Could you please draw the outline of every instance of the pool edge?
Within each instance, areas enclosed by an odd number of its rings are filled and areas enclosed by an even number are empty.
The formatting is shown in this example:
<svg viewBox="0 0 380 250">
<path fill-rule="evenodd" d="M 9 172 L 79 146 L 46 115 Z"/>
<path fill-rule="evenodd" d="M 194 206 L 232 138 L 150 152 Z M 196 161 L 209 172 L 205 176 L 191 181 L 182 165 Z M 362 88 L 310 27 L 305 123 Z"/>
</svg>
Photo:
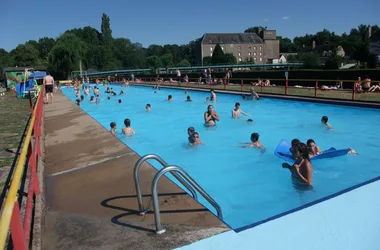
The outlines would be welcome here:
<svg viewBox="0 0 380 250">
<path fill-rule="evenodd" d="M 278 99 L 293 101 L 298 101 L 315 103 L 330 104 L 345 106 L 350 106 L 367 108 L 371 108 L 380 109 L 380 103 L 361 101 L 344 100 L 325 98 L 320 98 L 308 97 L 289 95 L 273 94 L 263 93 L 259 93 L 259 95 L 267 98 Z M 209 89 L 203 89 L 195 87 L 185 87 L 160 85 L 160 88 L 185 90 L 185 89 L 202 92 L 209 92 Z M 217 93 L 239 95 L 243 94 L 248 95 L 251 93 L 245 91 L 241 92 L 237 91 L 225 90 L 215 89 L 214 91 Z M 156 84 L 148 83 L 138 84 L 140 83 L 130 83 L 130 85 L 136 86 L 147 87 L 151 87 L 156 86 Z M 119 85 L 119 83 L 111 83 L 115 84 Z"/>
</svg>

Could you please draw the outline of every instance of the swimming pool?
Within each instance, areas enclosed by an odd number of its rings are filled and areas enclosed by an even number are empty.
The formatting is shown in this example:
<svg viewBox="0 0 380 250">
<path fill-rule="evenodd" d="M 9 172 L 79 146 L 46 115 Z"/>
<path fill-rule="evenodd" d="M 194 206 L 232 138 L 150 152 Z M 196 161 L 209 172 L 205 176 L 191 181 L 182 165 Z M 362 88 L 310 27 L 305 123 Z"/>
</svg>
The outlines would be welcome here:
<svg viewBox="0 0 380 250">
<path fill-rule="evenodd" d="M 236 229 L 252 224 L 327 196 L 336 192 L 380 175 L 380 157 L 378 144 L 380 137 L 380 110 L 263 98 L 259 101 L 243 101 L 239 95 L 218 94 L 218 102 L 213 105 L 222 119 L 215 128 L 207 128 L 203 126 L 203 114 L 208 104 L 204 100 L 210 94 L 206 92 L 189 91 L 193 102 L 185 102 L 184 90 L 162 89 L 154 94 L 151 88 L 134 86 L 129 88 L 124 88 L 127 94 L 123 96 L 115 96 L 106 101 L 103 87 L 101 87 L 101 101 L 99 105 L 88 102 L 89 98 L 81 104 L 81 108 L 109 130 L 109 122 L 115 121 L 118 126 L 118 137 L 127 145 L 141 155 L 151 153 L 158 154 L 170 164 L 178 165 L 184 169 L 218 202 L 222 209 L 224 220 L 231 228 Z M 318 160 L 313 163 L 313 190 L 301 190 L 293 186 L 289 172 L 281 167 L 282 160 L 272 153 L 282 138 L 289 140 L 296 138 L 305 141 L 312 137 L 322 150 L 330 147 L 341 148 L 353 147 L 360 155 L 349 155 L 337 158 Z M 249 142 L 250 134 L 254 132 L 260 133 L 260 140 L 266 148 L 266 152 L 262 155 L 259 150 L 238 148 L 239 142 Z M 236 101 L 240 101 L 242 110 L 252 115 L 253 123 L 249 123 L 244 119 L 239 120 L 231 119 L 231 111 Z M 187 130 L 188 126 L 194 126 L 205 144 L 194 147 L 187 147 Z M 120 133 L 125 118 L 130 118 L 136 133 L 132 138 L 127 138 Z M 326 130 L 319 122 L 322 115 L 328 115 L 335 131 Z M 71 100 L 76 100 L 73 89 L 62 89 Z M 201 203 L 215 213 L 214 209 L 204 200 L 200 199 Z M 152 112 L 146 112 L 144 106 L 149 102 L 152 106 Z M 169 94 L 173 95 L 173 102 L 163 101 Z M 117 93 L 122 87 L 112 86 Z M 122 104 L 117 103 L 118 98 L 123 100 Z M 160 168 L 156 163 L 152 162 L 155 167 Z"/>
</svg>

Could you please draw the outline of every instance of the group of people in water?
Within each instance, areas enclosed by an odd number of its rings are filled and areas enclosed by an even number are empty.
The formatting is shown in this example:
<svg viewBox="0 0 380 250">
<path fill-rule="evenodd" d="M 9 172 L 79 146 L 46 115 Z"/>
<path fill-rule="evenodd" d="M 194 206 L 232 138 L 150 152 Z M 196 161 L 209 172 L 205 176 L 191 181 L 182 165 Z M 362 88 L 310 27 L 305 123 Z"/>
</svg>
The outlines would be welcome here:
<svg viewBox="0 0 380 250">
<path fill-rule="evenodd" d="M 282 167 L 290 170 L 292 176 L 303 184 L 312 185 L 312 169 L 311 158 L 321 153 L 322 152 L 313 139 L 309 139 L 306 144 L 297 139 L 292 139 L 290 151 L 295 161 L 293 165 L 283 162 Z M 220 116 L 214 109 L 213 105 L 209 104 L 204 114 L 204 126 L 209 127 L 216 126 L 216 122 L 220 121 Z M 250 142 L 240 143 L 244 145 L 237 146 L 243 148 L 258 148 L 263 154 L 265 151 L 265 146 L 259 141 L 260 135 L 255 132 L 250 135 Z M 188 137 L 188 142 L 192 147 L 203 143 L 200 138 L 200 134 L 196 131 L 194 127 L 190 127 L 187 129 Z M 239 102 L 235 102 L 235 108 L 231 110 L 231 117 L 235 119 L 239 119 L 241 115 L 250 116 L 250 114 L 243 111 L 240 106 Z M 135 130 L 131 126 L 131 120 L 127 118 L 124 121 L 124 126 L 121 131 L 122 133 L 129 137 L 135 134 Z M 99 88 L 95 86 L 93 90 L 95 95 L 90 97 L 90 101 L 98 104 L 100 100 L 100 95 Z M 259 97 L 252 87 L 250 96 L 246 97 L 245 95 L 242 96 L 243 100 L 251 99 L 252 100 L 259 100 Z M 217 102 L 217 95 L 212 88 L 210 91 L 210 97 L 206 97 L 206 102 Z M 328 129 L 333 129 L 326 115 L 321 118 L 322 124 Z M 117 126 L 116 122 L 110 122 L 110 130 L 111 134 L 116 135 Z M 75 92 L 76 96 L 81 98 L 76 100 L 78 105 L 84 100 L 84 96 L 80 94 L 80 90 L 76 88 Z M 105 93 L 115 97 L 118 94 L 108 87 Z M 192 102 L 191 98 L 188 94 L 188 90 L 185 89 L 185 94 L 187 94 L 186 102 Z M 83 94 L 88 95 L 91 90 L 91 87 L 86 87 Z M 151 111 L 151 104 L 146 104 L 145 109 L 147 111 Z M 165 100 L 170 102 L 173 101 L 172 95 L 169 95 Z M 159 86 L 154 86 L 155 93 L 159 90 Z M 124 95 L 125 93 L 122 89 L 118 95 Z M 350 154 L 358 154 L 353 150 L 351 149 Z M 253 119 L 248 119 L 247 122 L 253 122 Z M 121 104 L 121 98 L 117 101 Z M 111 99 L 108 95 L 107 100 Z"/>
</svg>

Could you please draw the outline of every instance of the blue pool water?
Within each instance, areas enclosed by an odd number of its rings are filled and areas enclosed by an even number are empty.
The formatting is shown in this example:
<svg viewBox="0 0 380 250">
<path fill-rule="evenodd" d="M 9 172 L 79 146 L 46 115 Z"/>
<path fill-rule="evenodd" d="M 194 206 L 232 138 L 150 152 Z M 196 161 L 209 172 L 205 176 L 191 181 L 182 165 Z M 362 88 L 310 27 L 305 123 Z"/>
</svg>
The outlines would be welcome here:
<svg viewBox="0 0 380 250">
<path fill-rule="evenodd" d="M 100 106 L 89 102 L 88 96 L 80 107 L 108 129 L 111 121 L 117 122 L 118 137 L 127 145 L 141 155 L 152 153 L 159 155 L 170 164 L 178 165 L 184 169 L 220 204 L 225 222 L 235 229 L 260 221 L 316 200 L 380 175 L 380 156 L 379 152 L 380 132 L 380 111 L 375 109 L 358 108 L 263 98 L 258 101 L 243 101 L 240 95 L 218 94 L 218 101 L 213 105 L 222 119 L 215 128 L 207 128 L 203 126 L 203 114 L 208 104 L 204 100 L 210 94 L 206 92 L 189 91 L 193 102 L 185 102 L 184 90 L 162 89 L 155 94 L 150 87 L 135 87 L 123 88 L 127 95 L 111 97 L 111 100 L 106 100 L 105 88 L 101 87 L 101 99 Z M 348 155 L 338 158 L 324 159 L 313 162 L 313 190 L 301 190 L 293 185 L 288 170 L 282 169 L 281 165 L 284 161 L 272 154 L 281 139 L 289 140 L 297 138 L 304 142 L 312 137 L 322 150 L 330 147 L 341 148 L 353 147 L 360 155 Z M 260 140 L 266 148 L 266 152 L 262 155 L 259 150 L 251 148 L 246 149 L 238 148 L 239 142 L 249 142 L 250 136 L 254 132 L 260 133 Z M 188 126 L 194 126 L 205 144 L 194 147 L 187 146 L 187 130 Z M 238 100 L 241 104 L 242 110 L 253 115 L 239 120 L 231 119 L 231 111 Z M 129 118 L 136 133 L 132 138 L 127 138 L 120 133 L 125 118 Z M 327 130 L 320 123 L 320 118 L 324 115 L 329 116 L 334 131 Z M 62 89 L 71 100 L 76 100 L 73 89 Z M 215 213 L 214 209 L 204 200 L 200 199 L 201 203 Z M 144 106 L 149 102 L 152 106 L 152 112 L 146 112 Z M 170 93 L 175 101 L 169 102 L 163 101 Z M 122 87 L 112 86 L 118 94 Z M 255 123 L 247 123 L 246 118 L 252 118 Z M 117 103 L 118 98 L 123 100 L 122 104 Z M 161 166 L 151 162 L 157 169 Z"/>
</svg>

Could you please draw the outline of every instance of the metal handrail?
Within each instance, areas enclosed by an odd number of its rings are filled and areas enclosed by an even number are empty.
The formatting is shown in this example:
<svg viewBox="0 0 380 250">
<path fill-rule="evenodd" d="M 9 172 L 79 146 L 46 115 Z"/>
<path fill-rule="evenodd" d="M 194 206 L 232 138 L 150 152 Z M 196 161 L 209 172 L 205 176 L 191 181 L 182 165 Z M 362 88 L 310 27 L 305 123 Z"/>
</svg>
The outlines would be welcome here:
<svg viewBox="0 0 380 250">
<path fill-rule="evenodd" d="M 143 162 L 144 162 L 150 159 L 153 159 L 157 161 L 165 168 L 169 166 L 162 158 L 157 155 L 153 154 L 148 154 L 142 157 L 136 162 L 134 170 L 134 178 L 138 204 L 139 212 L 140 215 L 144 215 L 147 211 L 148 210 L 144 208 L 142 197 L 140 181 L 139 174 L 139 169 Z M 171 174 L 184 186 L 189 190 L 192 195 L 192 196 L 197 202 L 197 194 L 193 187 L 188 183 L 181 178 L 178 174 L 174 172 L 174 173 Z"/>
<path fill-rule="evenodd" d="M 219 205 L 216 201 L 211 198 L 211 196 L 206 193 L 206 191 L 201 188 L 196 181 L 189 176 L 183 169 L 175 165 L 171 165 L 164 168 L 157 172 L 153 180 L 152 185 L 152 193 L 153 201 L 154 213 L 156 228 L 156 234 L 162 234 L 167 230 L 162 227 L 160 218 L 160 214 L 157 187 L 159 179 L 168 172 L 173 173 L 178 172 L 181 176 L 183 178 L 197 190 L 217 211 L 217 215 L 220 220 L 223 220 L 222 211 Z"/>
</svg>

